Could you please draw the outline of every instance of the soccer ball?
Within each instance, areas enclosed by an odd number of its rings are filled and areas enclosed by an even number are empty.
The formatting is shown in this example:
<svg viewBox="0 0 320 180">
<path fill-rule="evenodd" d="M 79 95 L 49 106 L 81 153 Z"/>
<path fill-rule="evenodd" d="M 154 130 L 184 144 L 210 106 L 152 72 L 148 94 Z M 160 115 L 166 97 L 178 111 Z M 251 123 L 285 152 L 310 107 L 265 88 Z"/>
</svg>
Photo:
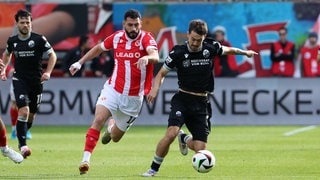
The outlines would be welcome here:
<svg viewBox="0 0 320 180">
<path fill-rule="evenodd" d="M 202 173 L 206 173 L 212 170 L 212 169 L 215 165 L 215 156 L 210 151 L 206 150 L 201 150 L 199 151 L 193 155 L 192 160 L 192 165 L 194 169 L 198 172 Z"/>
</svg>

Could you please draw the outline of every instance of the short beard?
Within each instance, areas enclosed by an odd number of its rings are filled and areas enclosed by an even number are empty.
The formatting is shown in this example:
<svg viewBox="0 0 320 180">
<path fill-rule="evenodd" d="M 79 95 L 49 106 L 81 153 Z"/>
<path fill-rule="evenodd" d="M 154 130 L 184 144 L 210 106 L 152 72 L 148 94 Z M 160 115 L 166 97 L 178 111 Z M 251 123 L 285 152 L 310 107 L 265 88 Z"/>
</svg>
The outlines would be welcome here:
<svg viewBox="0 0 320 180">
<path fill-rule="evenodd" d="M 130 39 L 135 39 L 137 37 L 139 33 L 133 32 L 131 32 L 125 31 L 127 35 Z"/>
</svg>

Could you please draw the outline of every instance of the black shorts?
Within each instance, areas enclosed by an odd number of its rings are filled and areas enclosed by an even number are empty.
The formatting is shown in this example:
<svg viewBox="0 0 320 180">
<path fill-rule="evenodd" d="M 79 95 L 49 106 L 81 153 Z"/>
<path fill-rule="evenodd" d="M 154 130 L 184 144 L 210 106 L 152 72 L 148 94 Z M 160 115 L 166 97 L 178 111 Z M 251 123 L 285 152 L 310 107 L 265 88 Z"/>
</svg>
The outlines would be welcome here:
<svg viewBox="0 0 320 180">
<path fill-rule="evenodd" d="M 36 113 L 38 110 L 39 106 L 41 102 L 43 89 L 43 85 L 40 83 L 31 83 L 26 81 L 22 79 L 14 80 L 17 78 L 14 78 L 13 81 L 13 88 L 17 106 L 19 107 L 17 108 L 21 108 L 25 106 L 29 106 L 30 112 L 31 113 Z"/>
<path fill-rule="evenodd" d="M 185 93 L 180 91 L 174 95 L 171 100 L 171 111 L 169 115 L 168 126 L 177 126 L 181 127 L 185 124 L 187 128 L 192 135 L 194 140 L 199 140 L 205 142 L 207 142 L 211 129 L 211 125 L 210 120 L 212 114 L 211 105 L 207 97 L 197 96 Z"/>
</svg>

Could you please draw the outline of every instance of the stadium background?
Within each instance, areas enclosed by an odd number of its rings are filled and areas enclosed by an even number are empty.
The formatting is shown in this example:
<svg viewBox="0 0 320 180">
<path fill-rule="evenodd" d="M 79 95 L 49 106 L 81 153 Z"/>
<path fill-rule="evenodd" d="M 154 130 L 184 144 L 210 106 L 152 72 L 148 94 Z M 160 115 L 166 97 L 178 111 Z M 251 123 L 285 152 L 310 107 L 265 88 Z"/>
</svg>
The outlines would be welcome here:
<svg viewBox="0 0 320 180">
<path fill-rule="evenodd" d="M 288 39 L 296 43 L 297 51 L 305 43 L 307 36 L 310 31 L 320 32 L 319 23 L 320 3 L 308 1 L 266 1 L 262 2 L 254 1 L 169 1 L 89 1 L 64 1 L 30 1 L 0 1 L 0 30 L 12 27 L 14 23 L 13 16 L 17 9 L 28 8 L 33 14 L 34 22 L 39 18 L 44 18 L 58 7 L 67 7 L 77 11 L 78 22 L 87 26 L 78 26 L 71 34 L 57 40 L 57 35 L 48 38 L 53 45 L 58 54 L 59 60 L 54 73 L 55 77 L 45 84 L 45 91 L 36 124 L 73 125 L 79 125 L 90 124 L 93 114 L 95 100 L 105 80 L 91 77 L 76 79 L 61 78 L 60 66 L 62 57 L 66 51 L 77 45 L 78 36 L 82 33 L 88 34 L 92 41 L 92 45 L 121 27 L 123 12 L 130 8 L 134 8 L 140 10 L 143 16 L 143 29 L 150 31 L 154 34 L 159 44 L 161 59 L 165 57 L 173 46 L 184 41 L 190 19 L 199 18 L 206 20 L 210 29 L 217 25 L 223 25 L 227 31 L 227 37 L 234 47 L 257 50 L 260 55 L 252 59 L 248 59 L 241 56 L 236 57 L 238 64 L 241 69 L 241 73 L 238 78 L 217 78 L 215 91 L 215 95 L 210 97 L 214 108 L 213 123 L 218 124 L 238 125 L 245 124 L 253 125 L 260 124 L 319 124 L 320 102 L 317 93 L 319 80 L 315 78 L 297 78 L 288 78 L 284 79 L 271 77 L 269 51 L 270 43 L 278 39 L 276 30 L 281 26 L 286 25 L 289 30 Z M 170 98 L 176 89 L 176 78 L 173 73 L 165 82 L 154 106 L 145 103 L 137 124 L 146 125 L 161 125 L 166 124 Z M 0 107 L 1 115 L 8 124 L 9 122 L 9 89 L 10 81 L 0 82 Z M 6 41 L 7 37 L 0 33 L 0 45 Z M 0 48 L 1 54 L 4 49 L 3 44 Z"/>
</svg>

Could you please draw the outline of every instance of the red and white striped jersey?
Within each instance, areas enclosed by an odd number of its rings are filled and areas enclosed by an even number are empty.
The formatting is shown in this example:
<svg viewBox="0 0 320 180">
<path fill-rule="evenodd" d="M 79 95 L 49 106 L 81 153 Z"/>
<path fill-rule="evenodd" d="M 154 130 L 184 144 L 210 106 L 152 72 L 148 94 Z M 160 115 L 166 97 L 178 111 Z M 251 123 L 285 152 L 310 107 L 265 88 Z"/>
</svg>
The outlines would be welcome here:
<svg viewBox="0 0 320 180">
<path fill-rule="evenodd" d="M 138 69 L 135 63 L 142 57 L 148 54 L 146 49 L 153 48 L 157 49 L 157 44 L 154 38 L 151 33 L 141 30 L 139 34 L 136 39 L 130 39 L 126 34 L 124 30 L 120 30 L 107 37 L 101 45 L 102 49 L 107 50 L 113 50 L 115 63 L 113 72 L 107 83 L 113 87 L 116 91 L 122 94 L 132 96 L 139 96 L 148 94 L 152 86 L 153 72 L 154 67 L 152 63 L 150 63 L 142 69 Z"/>
</svg>

